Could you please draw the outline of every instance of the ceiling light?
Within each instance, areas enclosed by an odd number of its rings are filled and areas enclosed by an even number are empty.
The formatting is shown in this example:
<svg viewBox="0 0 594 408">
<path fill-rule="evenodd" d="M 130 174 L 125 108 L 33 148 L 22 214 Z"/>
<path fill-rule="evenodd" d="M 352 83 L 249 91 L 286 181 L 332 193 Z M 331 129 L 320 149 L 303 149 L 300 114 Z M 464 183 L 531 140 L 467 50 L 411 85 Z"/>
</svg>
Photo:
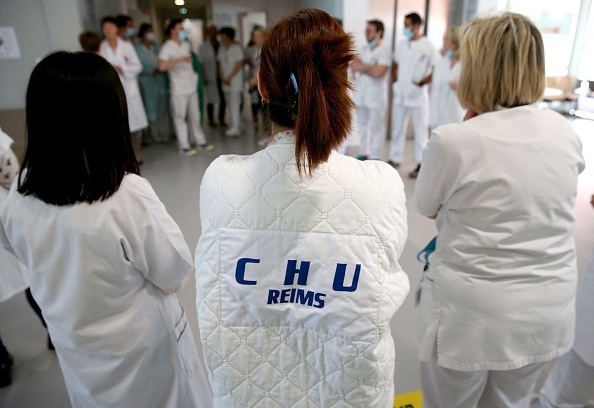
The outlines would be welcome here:
<svg viewBox="0 0 594 408">
<path fill-rule="evenodd" d="M 175 5 L 179 6 L 183 6 L 185 4 L 185 0 L 175 0 Z"/>
</svg>

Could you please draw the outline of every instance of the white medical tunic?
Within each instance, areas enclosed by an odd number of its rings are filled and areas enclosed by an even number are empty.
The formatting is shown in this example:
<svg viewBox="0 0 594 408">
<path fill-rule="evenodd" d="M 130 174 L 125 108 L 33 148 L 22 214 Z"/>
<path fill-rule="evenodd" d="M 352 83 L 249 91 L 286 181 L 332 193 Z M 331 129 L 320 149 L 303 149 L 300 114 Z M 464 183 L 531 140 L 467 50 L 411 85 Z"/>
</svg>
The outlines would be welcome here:
<svg viewBox="0 0 594 408">
<path fill-rule="evenodd" d="M 428 93 L 427 86 L 421 86 L 415 85 L 424 78 L 431 74 L 437 56 L 435 46 L 424 36 L 416 40 L 406 40 L 399 43 L 396 49 L 394 61 L 398 66 L 398 75 L 397 80 L 393 85 L 393 100 L 395 104 L 412 108 L 421 107 L 428 101 Z"/>
<path fill-rule="evenodd" d="M 26 269 L 22 263 L 18 261 L 12 253 L 3 248 L 0 248 L 0 302 L 7 300 L 16 294 L 24 291 L 29 285 Z M 18 160 L 11 149 L 14 140 L 0 129 L 0 207 L 4 204 L 10 187 L 19 170 L 19 165 Z"/>
<path fill-rule="evenodd" d="M 462 122 L 465 114 L 465 109 L 461 106 L 456 90 L 451 87 L 450 83 L 454 81 L 458 82 L 460 73 L 460 62 L 456 62 L 452 68 L 451 63 L 451 59 L 445 56 L 443 56 L 437 60 L 435 65 L 431 84 L 430 107 L 429 124 L 430 128 L 434 129 L 439 126 L 450 123 L 457 123 Z"/>
<path fill-rule="evenodd" d="M 394 169 L 380 161 L 358 161 L 335 152 L 308 177 L 300 178 L 296 170 L 294 137 L 291 130 L 276 136 L 274 144 L 251 156 L 222 155 L 209 166 L 202 181 L 200 196 L 202 234 L 196 252 L 197 307 L 202 343 L 217 408 L 265 406 L 302 407 L 308 406 L 385 408 L 393 405 L 395 353 L 389 322 L 406 297 L 409 287 L 408 279 L 398 263 L 407 235 L 405 198 L 402 182 Z"/>
<path fill-rule="evenodd" d="M 34 197 L 21 195 L 13 187 L 0 214 L 1 223 L 0 236 L 3 245 L 11 249 L 29 270 L 32 294 L 42 310 L 58 357 L 72 405 L 85 408 L 128 407 L 180 408 L 209 407 L 210 397 L 186 316 L 175 295 L 168 293 L 177 290 L 192 270 L 192 259 L 182 234 L 147 181 L 136 175 L 130 174 L 125 176 L 117 192 L 105 201 L 64 206 L 49 205 Z"/>
<path fill-rule="evenodd" d="M 421 360 L 427 362 L 435 355 L 440 366 L 456 370 L 508 370 L 550 360 L 568 351 L 573 344 L 575 319 L 576 259 L 573 237 L 574 211 L 578 174 L 585 168 L 579 139 L 564 116 L 530 105 L 485 113 L 462 123 L 445 125 L 434 130 L 425 151 L 415 190 L 414 205 L 422 215 L 437 216 L 437 245 L 422 285 L 417 332 Z"/>
<path fill-rule="evenodd" d="M 388 69 L 384 75 L 378 78 L 358 72 L 356 75 L 356 88 L 354 100 L 358 107 L 365 107 L 371 109 L 385 109 L 387 105 L 387 95 L 388 79 L 392 62 L 392 54 L 390 48 L 387 44 L 383 43 L 373 49 L 368 45 L 361 48 L 358 55 L 364 64 L 372 65 L 376 66 L 381 65 L 386 66 Z"/>
<path fill-rule="evenodd" d="M 198 75 L 193 68 L 192 62 L 180 62 L 168 70 L 172 95 L 189 95 L 197 92 Z M 170 39 L 165 42 L 162 47 L 159 54 L 159 60 L 168 61 L 183 57 L 191 57 L 190 44 L 185 41 L 178 44 L 176 41 Z"/>
<path fill-rule="evenodd" d="M 107 40 L 103 40 L 100 45 L 99 54 L 114 66 L 122 67 L 123 73 L 119 75 L 121 81 L 126 95 L 127 103 L 130 132 L 134 132 L 146 128 L 148 124 L 142 98 L 138 84 L 137 77 L 142 70 L 142 65 L 139 59 L 132 43 L 122 40 L 118 38 L 116 48 L 112 49 Z"/>
<path fill-rule="evenodd" d="M 238 62 L 244 60 L 245 56 L 242 48 L 238 43 L 233 43 L 228 49 L 223 43 L 219 47 L 217 56 L 220 66 L 221 73 L 224 78 L 229 76 Z M 240 69 L 233 77 L 230 84 L 223 83 L 222 86 L 223 91 L 242 91 L 244 86 L 243 77 L 243 69 Z"/>
</svg>

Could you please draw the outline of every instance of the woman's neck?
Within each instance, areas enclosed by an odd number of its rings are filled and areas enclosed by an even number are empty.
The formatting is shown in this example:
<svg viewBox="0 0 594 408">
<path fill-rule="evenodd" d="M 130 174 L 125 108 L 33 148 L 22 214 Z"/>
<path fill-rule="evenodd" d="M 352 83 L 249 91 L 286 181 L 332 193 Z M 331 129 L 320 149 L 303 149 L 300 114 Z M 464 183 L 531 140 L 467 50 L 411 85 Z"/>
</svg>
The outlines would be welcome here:
<svg viewBox="0 0 594 408">
<path fill-rule="evenodd" d="M 271 127 L 271 136 L 274 136 L 279 133 L 287 130 L 291 130 L 294 128 L 290 127 L 286 127 L 272 122 Z"/>
</svg>

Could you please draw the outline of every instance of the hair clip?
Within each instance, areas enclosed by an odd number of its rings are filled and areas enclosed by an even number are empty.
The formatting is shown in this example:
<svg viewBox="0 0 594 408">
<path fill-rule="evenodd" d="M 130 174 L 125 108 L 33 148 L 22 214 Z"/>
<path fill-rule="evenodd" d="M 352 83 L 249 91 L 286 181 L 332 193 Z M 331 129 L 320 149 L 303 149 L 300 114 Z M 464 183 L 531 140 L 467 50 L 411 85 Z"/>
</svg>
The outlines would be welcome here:
<svg viewBox="0 0 594 408">
<path fill-rule="evenodd" d="M 290 75 L 290 79 L 293 85 L 295 91 L 295 95 L 296 93 L 297 95 L 299 90 L 296 78 L 293 72 L 291 72 Z"/>
</svg>

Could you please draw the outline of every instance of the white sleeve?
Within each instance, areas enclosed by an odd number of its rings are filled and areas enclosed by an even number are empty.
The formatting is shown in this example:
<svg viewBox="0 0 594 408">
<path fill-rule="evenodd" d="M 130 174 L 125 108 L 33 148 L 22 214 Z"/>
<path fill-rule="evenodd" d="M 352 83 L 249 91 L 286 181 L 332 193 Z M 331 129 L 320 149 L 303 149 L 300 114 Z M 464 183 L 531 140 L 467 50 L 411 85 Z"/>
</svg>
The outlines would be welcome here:
<svg viewBox="0 0 594 408">
<path fill-rule="evenodd" d="M 417 178 L 413 200 L 414 206 L 421 215 L 431 217 L 436 216 L 444 204 L 448 197 L 453 185 L 456 181 L 461 161 L 456 158 L 457 150 L 453 143 L 449 143 L 447 136 L 442 136 L 434 130 L 423 153 L 423 161 Z"/>
<path fill-rule="evenodd" d="M 18 159 L 10 147 L 8 149 L 2 157 L 0 157 L 0 185 L 8 190 L 11 186 L 18 172 L 20 167 Z"/>
<path fill-rule="evenodd" d="M 127 78 L 133 78 L 137 77 L 142 70 L 142 65 L 139 58 L 132 44 L 126 42 L 124 49 L 124 56 L 125 62 L 123 68 L 123 76 Z"/>
<path fill-rule="evenodd" d="M 389 67 L 391 67 L 392 63 L 392 54 L 391 49 L 387 46 L 383 48 L 381 52 L 378 56 L 378 61 L 377 65 L 383 65 Z"/>
<path fill-rule="evenodd" d="M 165 43 L 160 50 L 158 58 L 161 60 L 166 61 L 171 61 L 170 48 L 168 43 Z"/>
<path fill-rule="evenodd" d="M 165 292 L 174 292 L 182 286 L 193 269 L 192 257 L 183 235 L 179 227 L 168 213 L 147 180 L 140 179 L 140 181 L 147 184 L 136 188 L 141 208 L 138 212 L 138 219 L 129 221 L 137 223 L 133 228 L 141 230 L 133 232 L 133 237 L 126 248 L 123 243 L 125 254 L 135 268 L 143 274 L 145 278 Z"/>
</svg>

